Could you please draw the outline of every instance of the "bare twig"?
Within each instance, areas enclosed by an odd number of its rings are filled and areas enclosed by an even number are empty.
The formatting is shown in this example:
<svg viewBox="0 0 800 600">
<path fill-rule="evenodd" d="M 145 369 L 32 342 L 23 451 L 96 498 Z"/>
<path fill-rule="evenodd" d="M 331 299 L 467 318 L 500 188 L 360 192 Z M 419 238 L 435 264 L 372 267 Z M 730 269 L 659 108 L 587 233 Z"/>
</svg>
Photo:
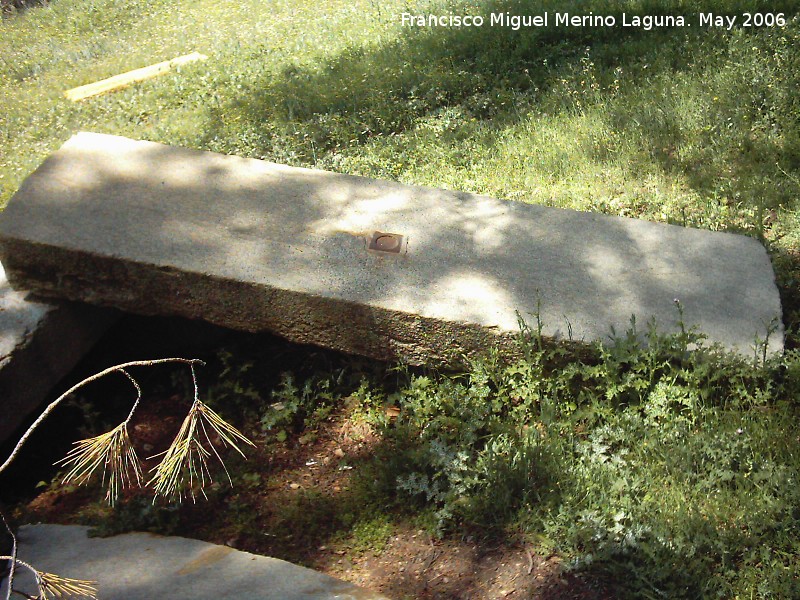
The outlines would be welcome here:
<svg viewBox="0 0 800 600">
<path fill-rule="evenodd" d="M 13 531 L 6 520 L 5 516 L 0 509 L 0 517 L 6 530 L 12 539 L 12 547 L 11 554 L 8 560 L 10 563 L 8 575 L 8 588 L 6 592 L 5 600 L 9 600 L 12 590 L 12 586 L 16 569 L 17 553 L 17 540 Z"/>
<path fill-rule="evenodd" d="M 529 549 L 525 547 L 525 552 L 527 556 L 528 560 L 528 565 L 527 574 L 529 575 L 533 572 L 534 562 L 533 557 Z"/>
<path fill-rule="evenodd" d="M 128 424 L 132 418 L 135 411 L 137 409 L 142 397 L 142 392 L 140 387 L 138 383 L 128 372 L 123 369 L 119 371 L 129 379 L 136 389 L 137 393 L 137 397 L 124 423 Z"/>
</svg>

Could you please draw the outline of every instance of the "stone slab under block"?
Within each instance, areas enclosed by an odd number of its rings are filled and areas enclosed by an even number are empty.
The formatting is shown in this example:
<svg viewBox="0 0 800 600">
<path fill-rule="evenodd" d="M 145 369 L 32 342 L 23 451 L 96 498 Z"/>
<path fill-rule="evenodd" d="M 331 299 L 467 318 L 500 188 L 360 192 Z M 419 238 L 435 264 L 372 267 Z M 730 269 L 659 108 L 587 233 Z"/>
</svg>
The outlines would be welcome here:
<svg viewBox="0 0 800 600">
<path fill-rule="evenodd" d="M 116 312 L 81 304 L 65 302 L 47 302 L 33 299 L 27 291 L 14 290 L 9 284 L 2 265 L 0 263 L 0 443 L 5 442 L 19 426 L 38 409 L 56 384 L 71 370 L 116 319 Z"/>
<path fill-rule="evenodd" d="M 495 343 L 509 343 L 518 332 L 518 314 L 530 322 L 538 309 L 546 336 L 586 342 L 607 339 L 611 327 L 623 333 L 634 314 L 641 328 L 653 317 L 662 331 L 675 331 L 679 319 L 674 300 L 681 300 L 686 324 L 696 326 L 714 342 L 748 355 L 772 325 L 768 353 L 782 352 L 783 342 L 780 301 L 769 257 L 760 242 L 743 236 L 498 200 L 474 194 L 411 186 L 92 133 L 79 133 L 52 155 L 26 180 L 0 217 L 0 244 L 11 281 L 43 295 L 104 305 L 144 314 L 181 315 L 247 331 L 271 331 L 292 340 L 378 358 L 421 364 L 455 364 Z"/>
<path fill-rule="evenodd" d="M 219 600 L 235 598 L 258 600 L 388 600 L 385 596 L 306 568 L 277 559 L 236 550 L 230 547 L 179 537 L 168 537 L 145 533 L 130 533 L 106 538 L 88 537 L 88 527 L 38 524 L 22 526 L 18 532 L 19 558 L 39 570 L 75 579 L 93 581 L 101 600 L 151 600 L 157 598 L 168 598 L 172 600 Z M 36 585 L 28 570 L 19 567 L 14 587 L 35 596 Z M 4 593 L 4 586 L 0 585 L 0 593 Z"/>
</svg>

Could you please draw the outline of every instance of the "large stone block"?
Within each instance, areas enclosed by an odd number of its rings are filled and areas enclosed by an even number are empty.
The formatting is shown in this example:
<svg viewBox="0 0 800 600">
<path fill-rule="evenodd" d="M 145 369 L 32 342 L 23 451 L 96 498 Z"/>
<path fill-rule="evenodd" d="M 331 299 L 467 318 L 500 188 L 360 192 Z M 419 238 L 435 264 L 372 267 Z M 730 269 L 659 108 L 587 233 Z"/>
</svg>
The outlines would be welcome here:
<svg viewBox="0 0 800 600">
<path fill-rule="evenodd" d="M 612 326 L 623 332 L 634 314 L 641 325 L 653 317 L 663 331 L 675 330 L 678 314 L 673 300 L 682 302 L 686 321 L 729 349 L 745 353 L 775 325 L 767 351 L 781 352 L 783 341 L 780 302 L 769 257 L 758 241 L 741 236 L 510 202 L 472 194 L 398 184 L 91 133 L 80 133 L 70 140 L 25 181 L 0 218 L 2 255 L 12 281 L 44 295 L 116 307 L 144 314 L 175 314 L 251 331 L 268 330 L 294 340 L 384 359 L 452 364 L 495 343 L 511 340 L 518 330 L 518 313 L 528 320 L 539 309 L 547 337 L 571 337 L 586 342 L 607 337 Z M 391 253 L 369 247 L 375 231 L 403 235 Z"/>
</svg>

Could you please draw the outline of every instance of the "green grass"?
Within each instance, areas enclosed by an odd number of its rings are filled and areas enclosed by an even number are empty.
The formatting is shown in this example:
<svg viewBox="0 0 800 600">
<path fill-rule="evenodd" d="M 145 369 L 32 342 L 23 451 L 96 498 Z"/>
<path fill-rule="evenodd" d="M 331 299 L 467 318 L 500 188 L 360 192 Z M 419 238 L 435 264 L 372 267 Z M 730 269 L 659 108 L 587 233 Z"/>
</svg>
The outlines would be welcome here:
<svg viewBox="0 0 800 600">
<path fill-rule="evenodd" d="M 216 2 L 141 2 L 126 0 L 87 0 L 75 2 L 53 2 L 1 20 L 0 31 L 0 204 L 4 204 L 22 181 L 44 157 L 77 130 L 85 129 L 198 147 L 214 146 L 213 130 L 217 111 L 227 104 L 248 102 L 258 82 L 278 75 L 298 59 L 312 64 L 322 55 L 335 55 L 350 46 L 386 36 L 381 18 L 363 19 L 363 12 L 375 12 L 372 3 L 333 2 L 322 4 L 307 2 L 272 2 L 267 10 L 261 2 L 220 3 Z M 208 62 L 183 68 L 180 73 L 74 105 L 62 97 L 63 91 L 129 70 L 198 50 L 210 56 Z M 260 135 L 256 126 L 241 140 L 220 140 L 228 151 L 244 150 L 247 139 Z"/>
<path fill-rule="evenodd" d="M 763 234 L 768 210 L 777 210 L 778 225 L 793 215 L 800 184 L 797 86 L 799 82 L 797 2 L 739 3 L 753 10 L 760 6 L 789 14 L 789 25 L 780 29 L 735 29 L 731 33 L 690 29 L 643 32 L 619 30 L 419 30 L 400 27 L 398 13 L 446 10 L 426 2 L 275 2 L 266 11 L 261 3 L 87 1 L 55 2 L 4 19 L 0 25 L 0 148 L 0 203 L 5 203 L 26 175 L 75 130 L 87 129 L 410 182 L 487 193 L 506 198 L 720 229 L 733 228 Z M 209 61 L 123 91 L 73 105 L 60 95 L 65 89 L 196 50 L 209 54 Z M 591 9 L 597 14 L 636 10 L 643 13 L 660 3 L 638 1 L 542 2 L 462 2 L 465 12 Z M 668 12 L 695 15 L 700 9 L 734 12 L 730 2 L 671 2 Z"/>
</svg>

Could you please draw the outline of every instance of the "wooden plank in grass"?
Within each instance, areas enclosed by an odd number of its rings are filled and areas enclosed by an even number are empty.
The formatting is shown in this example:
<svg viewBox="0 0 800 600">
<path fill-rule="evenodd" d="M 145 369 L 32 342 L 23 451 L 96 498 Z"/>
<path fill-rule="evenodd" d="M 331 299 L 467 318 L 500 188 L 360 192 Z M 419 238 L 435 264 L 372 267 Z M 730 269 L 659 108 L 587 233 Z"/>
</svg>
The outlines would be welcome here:
<svg viewBox="0 0 800 600">
<path fill-rule="evenodd" d="M 64 91 L 65 96 L 72 101 L 78 101 L 104 93 L 117 90 L 133 83 L 159 76 L 178 66 L 199 60 L 205 60 L 208 56 L 196 52 L 178 57 L 173 59 L 130 71 L 96 82 Z"/>
</svg>

